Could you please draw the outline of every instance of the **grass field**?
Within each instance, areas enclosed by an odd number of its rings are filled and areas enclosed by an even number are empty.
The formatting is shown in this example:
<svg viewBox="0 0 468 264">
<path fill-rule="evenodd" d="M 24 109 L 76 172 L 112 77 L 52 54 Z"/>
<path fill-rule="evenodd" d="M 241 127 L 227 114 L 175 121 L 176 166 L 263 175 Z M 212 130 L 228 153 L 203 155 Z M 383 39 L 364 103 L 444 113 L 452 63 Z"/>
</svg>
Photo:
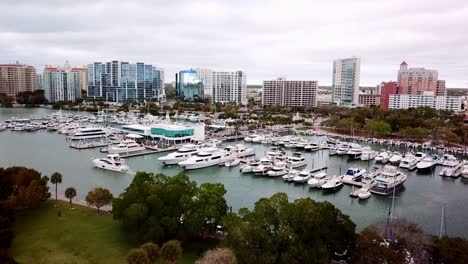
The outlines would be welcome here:
<svg viewBox="0 0 468 264">
<path fill-rule="evenodd" d="M 69 204 L 59 201 L 57 208 L 54 201 L 47 201 L 38 208 L 18 214 L 15 223 L 15 238 L 10 253 L 19 263 L 51 264 L 80 263 L 126 263 L 125 258 L 130 249 L 137 246 L 134 242 L 130 241 L 122 229 L 118 221 L 112 219 L 112 215 L 104 213 L 97 215 L 96 210 L 82 206 L 74 205 L 74 210 L 69 210 Z M 194 263 L 197 257 L 197 252 L 188 248 L 184 249 L 184 255 L 180 263 Z M 61 211 L 61 218 L 58 217 L 58 211 Z"/>
</svg>

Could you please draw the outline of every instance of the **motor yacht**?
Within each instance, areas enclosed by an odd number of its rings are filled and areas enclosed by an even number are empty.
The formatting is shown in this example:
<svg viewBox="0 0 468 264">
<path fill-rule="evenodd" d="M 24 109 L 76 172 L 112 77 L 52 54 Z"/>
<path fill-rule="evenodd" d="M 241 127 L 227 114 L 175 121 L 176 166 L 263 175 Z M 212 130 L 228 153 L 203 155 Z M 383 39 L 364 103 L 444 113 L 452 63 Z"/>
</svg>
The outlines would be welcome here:
<svg viewBox="0 0 468 264">
<path fill-rule="evenodd" d="M 260 161 L 258 160 L 249 160 L 246 165 L 241 166 L 240 171 L 242 173 L 251 173 L 255 167 L 259 166 L 260 165 Z"/>
<path fill-rule="evenodd" d="M 415 156 L 414 154 L 415 158 L 419 161 L 418 162 L 425 158 L 427 155 L 425 153 L 421 152 L 416 152 Z"/>
<path fill-rule="evenodd" d="M 382 195 L 388 195 L 392 193 L 395 188 L 395 190 L 403 185 L 407 178 L 407 175 L 401 172 L 394 166 L 390 165 L 386 165 L 383 169 L 379 176 L 376 177 L 374 181 L 375 185 L 372 186 L 370 190 L 371 193 Z"/>
<path fill-rule="evenodd" d="M 282 175 L 282 179 L 289 182 L 293 181 L 294 178 L 299 175 L 300 171 L 296 170 L 289 170 L 288 174 L 287 174 L 283 176 Z"/>
<path fill-rule="evenodd" d="M 363 200 L 368 199 L 371 195 L 371 193 L 368 188 L 363 188 L 361 192 L 358 195 L 359 199 Z"/>
<path fill-rule="evenodd" d="M 74 133 L 69 136 L 69 139 L 74 140 L 81 140 L 88 139 L 101 138 L 106 137 L 108 134 L 106 130 L 102 128 L 96 127 L 82 127 L 77 129 Z"/>
<path fill-rule="evenodd" d="M 305 183 L 313 177 L 312 173 L 308 170 L 301 170 L 298 175 L 293 178 L 292 181 L 296 183 Z"/>
<path fill-rule="evenodd" d="M 107 158 L 96 158 L 92 159 L 92 161 L 97 168 L 114 171 L 119 172 L 125 172 L 129 171 L 129 167 L 125 164 L 125 160 L 120 158 L 119 154 L 111 154 L 107 155 Z"/>
<path fill-rule="evenodd" d="M 462 172 L 463 167 L 465 163 L 465 162 L 461 160 L 457 160 L 455 157 L 445 160 L 442 165 L 443 167 L 441 171 L 439 173 L 440 176 L 452 177 L 456 178 L 460 176 Z"/>
<path fill-rule="evenodd" d="M 357 144 L 353 144 L 349 146 L 351 147 L 350 148 L 347 153 L 349 159 L 360 159 L 361 156 L 363 152 L 362 146 L 361 146 Z"/>
<path fill-rule="evenodd" d="M 342 179 L 345 182 L 357 181 L 361 180 L 363 176 L 366 172 L 366 170 L 362 168 L 349 168 L 346 172 Z"/>
<path fill-rule="evenodd" d="M 286 167 L 286 163 L 284 162 L 277 162 L 267 173 L 268 176 L 273 177 L 278 177 L 283 176 L 289 173 Z"/>
<path fill-rule="evenodd" d="M 320 145 L 316 143 L 312 142 L 304 146 L 304 150 L 307 151 L 316 151 L 320 150 Z"/>
<path fill-rule="evenodd" d="M 321 187 L 324 192 L 333 192 L 338 190 L 343 187 L 343 183 L 340 177 L 336 176 L 334 177 L 333 177 L 324 183 Z"/>
<path fill-rule="evenodd" d="M 390 158 L 390 156 L 388 152 L 386 151 L 382 151 L 379 155 L 375 157 L 375 159 L 376 163 L 380 163 L 384 164 L 388 162 Z"/>
<path fill-rule="evenodd" d="M 165 165 L 174 165 L 191 157 L 196 155 L 199 151 L 200 150 L 200 146 L 199 145 L 191 144 L 185 144 L 180 148 L 176 151 L 168 154 L 168 155 L 160 157 L 157 159 L 160 161 Z"/>
<path fill-rule="evenodd" d="M 108 152 L 111 154 L 131 153 L 144 151 L 145 147 L 130 139 L 128 139 L 123 141 L 116 145 L 112 146 L 108 148 Z"/>
<path fill-rule="evenodd" d="M 437 161 L 437 156 L 426 156 L 426 157 L 421 160 L 421 161 L 417 163 L 416 167 L 417 171 L 424 171 L 431 170 L 436 165 Z"/>
<path fill-rule="evenodd" d="M 235 160 L 225 162 L 224 165 L 226 167 L 232 167 L 236 166 L 240 164 L 240 159 L 233 159 Z"/>
<path fill-rule="evenodd" d="M 199 151 L 195 156 L 192 156 L 186 160 L 182 161 L 178 163 L 183 169 L 189 170 L 194 169 L 198 169 L 213 166 L 226 163 L 226 162 L 234 160 L 236 157 L 230 152 L 213 147 L 209 147 Z"/>
<path fill-rule="evenodd" d="M 404 157 L 400 154 L 402 153 L 396 152 L 394 152 L 390 154 L 390 157 L 389 162 L 392 164 L 399 164 L 403 158 Z"/>
<path fill-rule="evenodd" d="M 306 182 L 308 183 L 309 187 L 316 188 L 320 188 L 327 180 L 327 176 L 326 172 L 322 171 L 320 171 L 318 172 L 313 174 L 313 177 Z"/>
<path fill-rule="evenodd" d="M 461 174 L 463 178 L 468 179 L 468 165 L 466 164 L 465 164 L 462 169 L 462 173 Z"/>
<path fill-rule="evenodd" d="M 300 152 L 294 152 L 292 155 L 287 158 L 286 167 L 290 169 L 294 169 L 303 167 L 307 165 L 305 159 Z"/>
<path fill-rule="evenodd" d="M 244 145 L 240 144 L 236 144 L 235 146 L 227 146 L 223 149 L 231 153 L 237 157 L 238 158 L 244 158 L 246 157 L 255 155 L 255 150 L 252 148 L 248 148 Z"/>
<path fill-rule="evenodd" d="M 362 153 L 360 157 L 361 160 L 366 161 L 373 160 L 378 154 L 377 152 L 368 147 L 362 150 Z"/>
<path fill-rule="evenodd" d="M 350 146 L 346 143 L 342 143 L 339 145 L 338 146 L 336 150 L 336 154 L 339 155 L 346 155 L 350 148 Z"/>
<path fill-rule="evenodd" d="M 252 172 L 256 175 L 267 175 L 268 171 L 269 171 L 273 168 L 274 164 L 272 160 L 268 158 L 263 158 L 260 160 L 260 164 L 256 167 L 252 169 Z"/>
<path fill-rule="evenodd" d="M 372 184 L 377 176 L 379 176 L 381 172 L 381 169 L 378 167 L 373 167 L 372 170 L 365 174 L 363 176 L 361 180 L 362 183 L 365 184 Z"/>
<path fill-rule="evenodd" d="M 399 167 L 405 169 L 412 170 L 416 168 L 418 162 L 419 162 L 413 154 L 409 154 L 409 153 L 405 155 L 405 156 L 401 161 L 399 165 Z"/>
</svg>

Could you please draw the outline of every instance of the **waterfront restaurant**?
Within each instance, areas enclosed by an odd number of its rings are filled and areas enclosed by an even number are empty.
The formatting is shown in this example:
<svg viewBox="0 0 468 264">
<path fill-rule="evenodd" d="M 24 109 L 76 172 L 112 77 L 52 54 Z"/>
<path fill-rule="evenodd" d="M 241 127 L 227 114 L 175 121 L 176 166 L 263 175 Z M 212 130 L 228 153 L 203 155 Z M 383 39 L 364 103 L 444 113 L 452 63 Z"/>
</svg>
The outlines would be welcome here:
<svg viewBox="0 0 468 264">
<path fill-rule="evenodd" d="M 137 124 L 129 125 L 125 125 L 121 127 L 124 132 L 131 133 L 141 135 L 148 139 L 161 141 L 166 144 L 171 145 L 187 142 L 196 141 L 204 142 L 205 138 L 205 127 L 203 123 L 186 125 L 178 124 L 158 123 L 160 124 L 144 125 Z"/>
</svg>

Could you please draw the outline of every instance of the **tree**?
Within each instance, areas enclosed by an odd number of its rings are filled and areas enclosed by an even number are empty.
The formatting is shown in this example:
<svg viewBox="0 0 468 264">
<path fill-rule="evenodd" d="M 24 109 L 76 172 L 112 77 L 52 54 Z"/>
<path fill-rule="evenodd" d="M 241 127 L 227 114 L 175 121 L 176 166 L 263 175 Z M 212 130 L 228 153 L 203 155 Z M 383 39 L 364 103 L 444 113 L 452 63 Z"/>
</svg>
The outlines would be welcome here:
<svg viewBox="0 0 468 264">
<path fill-rule="evenodd" d="M 433 263 L 468 263 L 468 240 L 461 238 L 453 238 L 445 236 L 441 238 L 434 237 L 430 246 L 430 250 L 432 258 Z"/>
<path fill-rule="evenodd" d="M 355 129 L 359 128 L 359 124 L 356 122 L 355 122 L 353 118 L 343 118 L 345 119 L 341 119 L 336 123 L 335 128 L 349 132 L 350 132 L 354 129 Z"/>
<path fill-rule="evenodd" d="M 182 249 L 181 244 L 179 241 L 175 240 L 171 240 L 166 242 L 165 242 L 161 248 L 161 252 L 160 253 L 162 258 L 168 262 L 171 263 L 175 263 L 181 258 L 182 254 Z"/>
<path fill-rule="evenodd" d="M 391 125 L 386 122 L 378 119 L 374 119 L 370 121 L 364 126 L 364 128 L 365 130 L 373 134 L 375 133 L 376 134 L 380 136 L 384 136 L 389 134 L 390 132 L 391 134 Z"/>
<path fill-rule="evenodd" d="M 227 215 L 224 222 L 227 235 L 223 242 L 236 252 L 239 262 L 244 263 L 328 263 L 335 252 L 342 253 L 353 249 L 355 241 L 355 225 L 349 218 L 328 202 L 315 202 L 309 198 L 298 199 L 290 203 L 286 194 L 278 193 L 269 198 L 263 198 L 256 202 L 253 212 L 245 208 L 238 211 L 240 215 L 232 214 Z"/>
<path fill-rule="evenodd" d="M 57 188 L 58 184 L 62 182 L 62 175 L 60 173 L 56 172 L 51 175 L 51 183 L 54 184 L 55 184 L 56 202 L 57 200 Z"/>
<path fill-rule="evenodd" d="M 160 250 L 158 245 L 157 244 L 152 242 L 150 242 L 143 244 L 141 247 L 146 253 L 152 264 L 159 256 Z"/>
<path fill-rule="evenodd" d="M 100 187 L 94 189 L 89 192 L 88 193 L 85 199 L 88 204 L 97 208 L 97 212 L 99 215 L 100 211 L 100 208 L 106 205 L 107 205 L 111 204 L 113 197 L 112 193 L 108 190 Z"/>
<path fill-rule="evenodd" d="M 72 187 L 68 187 L 65 191 L 65 197 L 67 197 L 69 199 L 70 203 L 70 207 L 72 207 L 72 199 L 76 196 L 77 192 L 76 194 L 76 189 Z"/>
<path fill-rule="evenodd" d="M 130 264 L 151 264 L 152 262 L 149 258 L 145 250 L 144 250 L 140 248 L 136 248 L 131 250 L 127 256 L 127 263 Z"/>
<path fill-rule="evenodd" d="M 230 249 L 226 248 L 215 248 L 217 249 L 210 250 L 205 253 L 203 257 L 198 260 L 195 264 L 236 264 L 237 260 L 234 253 Z"/>
<path fill-rule="evenodd" d="M 461 138 L 458 135 L 451 131 L 446 131 L 444 135 L 444 139 L 448 142 L 453 143 L 459 143 L 461 142 Z"/>
</svg>

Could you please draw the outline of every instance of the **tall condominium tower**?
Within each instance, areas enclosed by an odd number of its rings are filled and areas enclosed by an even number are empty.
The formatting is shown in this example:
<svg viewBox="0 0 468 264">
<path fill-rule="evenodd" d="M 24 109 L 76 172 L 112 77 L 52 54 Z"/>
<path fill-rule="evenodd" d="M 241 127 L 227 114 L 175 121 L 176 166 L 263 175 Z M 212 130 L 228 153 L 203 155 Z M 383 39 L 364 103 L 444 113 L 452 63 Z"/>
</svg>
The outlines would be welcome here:
<svg viewBox="0 0 468 264">
<path fill-rule="evenodd" d="M 400 68 L 398 72 L 397 81 L 400 88 L 400 93 L 405 94 L 422 95 L 426 92 L 431 92 L 435 94 L 437 89 L 438 73 L 436 70 L 432 70 L 423 68 L 408 68 L 408 64 L 404 61 L 400 64 Z"/>
<path fill-rule="evenodd" d="M 164 71 L 152 65 L 139 62 L 133 64 L 131 63 L 119 61 L 105 62 L 107 63 L 96 62 L 92 64 L 88 64 L 88 97 L 96 99 L 115 102 L 136 101 L 141 101 L 145 100 L 152 101 L 165 101 L 164 81 Z"/>
<path fill-rule="evenodd" d="M 16 97 L 19 92 L 34 91 L 38 88 L 37 82 L 36 69 L 32 66 L 17 63 L 15 64 L 0 64 L 0 93 L 5 94 L 12 97 Z"/>
<path fill-rule="evenodd" d="M 227 72 L 222 72 L 214 71 L 212 75 L 212 93 L 211 97 L 213 102 L 221 102 L 225 103 L 229 102 L 233 102 L 237 104 L 247 104 L 246 93 L 246 75 L 243 71 Z"/>
<path fill-rule="evenodd" d="M 295 81 L 287 80 L 283 78 L 279 78 L 276 80 L 271 80 L 263 81 L 263 88 L 262 101 L 263 105 L 297 106 L 317 106 L 317 97 L 318 81 Z"/>
<path fill-rule="evenodd" d="M 213 87 L 212 83 L 213 81 L 213 71 L 209 69 L 202 68 L 198 68 L 194 70 L 198 73 L 197 74 L 202 81 L 203 83 L 203 90 L 204 88 L 203 94 L 205 99 L 211 99 L 212 95 L 212 91 Z"/>
<path fill-rule="evenodd" d="M 58 67 L 46 66 L 43 73 L 43 85 L 46 99 L 50 102 L 69 101 L 74 101 L 81 97 L 81 89 L 82 85 L 79 71 L 73 71 L 68 62 L 62 67 Z"/>
<path fill-rule="evenodd" d="M 178 76 L 179 76 L 177 91 L 178 96 L 182 97 L 188 101 L 198 101 L 204 98 L 203 96 L 204 88 L 203 83 L 201 79 L 197 74 L 197 73 L 194 69 L 188 70 L 180 71 Z"/>
<path fill-rule="evenodd" d="M 360 58 L 349 58 L 347 59 L 338 59 L 334 61 L 333 68 L 332 93 L 332 103 L 339 105 L 346 106 L 358 105 L 358 100 L 360 80 Z"/>
</svg>

